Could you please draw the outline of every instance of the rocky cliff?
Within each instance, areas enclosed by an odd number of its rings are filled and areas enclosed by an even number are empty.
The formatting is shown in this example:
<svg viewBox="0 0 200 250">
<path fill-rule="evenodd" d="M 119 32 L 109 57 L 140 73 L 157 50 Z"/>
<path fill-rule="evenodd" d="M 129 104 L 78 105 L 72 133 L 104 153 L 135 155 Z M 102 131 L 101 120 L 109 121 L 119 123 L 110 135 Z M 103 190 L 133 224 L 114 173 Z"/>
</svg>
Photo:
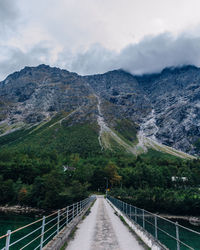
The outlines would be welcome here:
<svg viewBox="0 0 200 250">
<path fill-rule="evenodd" d="M 139 76 L 134 76 L 122 70 L 117 70 L 98 75 L 83 76 L 56 68 L 52 68 L 45 65 L 41 65 L 37 67 L 26 67 L 22 70 L 9 75 L 5 80 L 0 83 L 0 134 L 3 136 L 14 131 L 22 129 L 26 129 L 46 123 L 58 114 L 62 113 L 61 119 L 56 122 L 61 124 L 64 120 L 68 121 L 68 126 L 72 126 L 76 124 L 82 124 L 86 122 L 94 125 L 98 125 L 99 135 L 98 140 L 102 149 L 111 148 L 117 144 L 122 148 L 129 152 L 136 154 L 146 151 L 150 147 L 184 157 L 190 157 L 178 150 L 195 155 L 200 155 L 200 69 L 193 66 L 187 66 L 180 68 L 169 68 L 164 70 L 158 74 Z"/>
</svg>

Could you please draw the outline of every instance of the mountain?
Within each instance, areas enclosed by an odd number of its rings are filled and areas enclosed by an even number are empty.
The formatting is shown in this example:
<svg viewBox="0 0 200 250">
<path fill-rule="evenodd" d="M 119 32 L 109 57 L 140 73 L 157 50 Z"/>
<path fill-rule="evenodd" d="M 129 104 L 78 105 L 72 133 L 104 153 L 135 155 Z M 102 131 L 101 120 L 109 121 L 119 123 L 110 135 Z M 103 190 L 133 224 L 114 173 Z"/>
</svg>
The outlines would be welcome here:
<svg viewBox="0 0 200 250">
<path fill-rule="evenodd" d="M 106 150 L 122 150 L 136 155 L 145 152 L 150 148 L 185 158 L 193 158 L 189 154 L 199 156 L 200 150 L 200 69 L 193 66 L 186 66 L 179 68 L 168 68 L 157 74 L 134 76 L 122 70 L 115 70 L 103 74 L 83 76 L 68 71 L 50 67 L 46 65 L 40 65 L 36 67 L 26 67 L 22 70 L 9 75 L 4 81 L 0 82 L 0 147 L 11 146 L 26 142 L 31 145 L 33 140 L 38 141 L 41 146 L 48 143 L 47 147 L 65 148 L 66 152 L 76 153 Z M 55 144 L 56 139 L 60 142 Z"/>
<path fill-rule="evenodd" d="M 200 69 L 193 66 L 186 66 L 181 68 L 169 68 L 164 70 L 159 74 L 143 76 L 144 77 L 137 77 L 138 81 L 145 91 L 152 105 L 152 109 L 151 113 L 143 122 L 143 128 L 145 135 L 154 136 L 159 141 L 164 144 L 189 153 L 199 155 L 200 151 L 199 145 L 200 127 Z"/>
</svg>

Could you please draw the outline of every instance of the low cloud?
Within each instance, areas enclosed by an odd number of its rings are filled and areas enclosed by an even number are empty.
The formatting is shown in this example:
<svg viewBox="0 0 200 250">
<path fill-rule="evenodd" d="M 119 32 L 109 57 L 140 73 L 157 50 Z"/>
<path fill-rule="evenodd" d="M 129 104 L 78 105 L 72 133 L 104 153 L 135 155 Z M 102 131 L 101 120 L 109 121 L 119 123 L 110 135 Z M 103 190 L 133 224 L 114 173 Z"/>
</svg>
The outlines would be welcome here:
<svg viewBox="0 0 200 250">
<path fill-rule="evenodd" d="M 15 27 L 16 25 L 16 20 L 18 19 L 19 15 L 19 10 L 16 4 L 17 1 L 15 0 L 1 0 L 0 3 L 0 31 L 7 32 L 7 29 L 11 29 Z"/>
<path fill-rule="evenodd" d="M 118 53 L 106 49 L 99 45 L 94 46 L 84 53 L 77 55 L 73 60 L 70 66 L 70 70 L 78 72 L 82 74 L 89 74 L 102 73 L 111 70 L 120 68 L 125 70 L 133 74 L 155 73 L 161 71 L 164 67 L 179 66 L 190 64 L 200 66 L 200 37 L 190 37 L 185 34 L 183 34 L 175 38 L 168 33 L 165 33 L 154 37 L 146 37 L 140 42 L 136 44 L 132 44 L 126 47 Z"/>
<path fill-rule="evenodd" d="M 9 74 L 17 70 L 21 70 L 24 66 L 36 66 L 42 63 L 48 64 L 66 69 L 84 75 L 91 74 L 104 73 L 111 70 L 118 69 L 123 69 L 133 74 L 137 74 L 154 73 L 159 72 L 166 67 L 188 65 L 188 64 L 200 66 L 200 37 L 193 37 L 183 34 L 175 38 L 167 32 L 158 36 L 144 38 L 142 41 L 136 44 L 131 44 L 123 49 L 119 52 L 109 50 L 98 44 L 92 46 L 85 52 L 77 54 L 73 54 L 70 50 L 70 48 L 65 48 L 55 56 L 53 53 L 54 46 L 45 42 L 41 42 L 30 49 L 26 51 L 24 51 L 18 48 L 6 46 L 0 46 L 1 55 L 0 58 L 0 75 L 1 81 Z"/>
<path fill-rule="evenodd" d="M 12 47 L 0 46 L 0 51 L 3 51 L 4 56 L 0 59 L 0 77 L 2 81 L 9 74 L 22 69 L 23 67 L 28 66 L 36 66 L 39 64 L 43 63 L 50 64 L 51 50 L 51 48 L 45 45 L 39 44 L 38 44 L 31 49 L 25 52 L 18 48 Z"/>
</svg>

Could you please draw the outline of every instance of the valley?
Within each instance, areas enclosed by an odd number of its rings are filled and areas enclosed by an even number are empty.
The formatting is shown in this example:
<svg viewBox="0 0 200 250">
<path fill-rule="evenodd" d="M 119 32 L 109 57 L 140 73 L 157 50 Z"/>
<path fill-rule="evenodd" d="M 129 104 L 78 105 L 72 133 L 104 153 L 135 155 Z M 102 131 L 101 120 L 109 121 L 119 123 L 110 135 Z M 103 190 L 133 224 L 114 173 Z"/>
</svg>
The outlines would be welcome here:
<svg viewBox="0 0 200 250">
<path fill-rule="evenodd" d="M 195 83 L 198 89 L 198 77 L 200 77 L 200 70 L 194 67 L 166 70 L 157 75 L 140 76 L 134 76 L 122 70 L 111 71 L 101 75 L 87 76 L 80 76 L 74 73 L 44 65 L 36 67 L 28 67 L 7 77 L 5 81 L 0 83 L 0 95 L 2 102 L 0 109 L 1 124 L 0 149 L 0 176 L 1 180 L 0 191 L 6 195 L 0 198 L 0 204 L 18 204 L 47 209 L 52 209 L 65 206 L 71 203 L 84 198 L 91 192 L 100 191 L 104 193 L 107 181 L 113 195 L 126 198 L 135 197 L 131 202 L 152 211 L 160 211 L 174 214 L 177 210 L 181 214 L 196 214 L 200 205 L 200 198 L 198 189 L 200 177 L 198 153 L 198 98 L 197 91 L 191 91 Z M 172 176 L 177 176 L 178 184 L 172 181 Z M 178 80 L 185 83 L 177 87 Z M 182 177 L 186 178 L 186 182 L 182 183 Z M 176 130 L 179 136 L 173 137 Z M 185 96 L 187 91 L 190 98 Z"/>
</svg>

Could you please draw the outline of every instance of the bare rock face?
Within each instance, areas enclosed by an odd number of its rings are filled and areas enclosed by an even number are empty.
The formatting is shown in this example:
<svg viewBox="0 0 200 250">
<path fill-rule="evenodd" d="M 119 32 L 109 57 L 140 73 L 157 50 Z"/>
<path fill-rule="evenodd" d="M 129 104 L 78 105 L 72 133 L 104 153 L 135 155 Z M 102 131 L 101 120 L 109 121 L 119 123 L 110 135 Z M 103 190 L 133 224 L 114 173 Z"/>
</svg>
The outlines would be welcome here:
<svg viewBox="0 0 200 250">
<path fill-rule="evenodd" d="M 88 97 L 91 95 L 91 91 L 84 81 L 84 79 L 76 74 L 68 72 L 68 71 L 50 67 L 45 65 L 41 65 L 37 67 L 26 67 L 22 70 L 7 77 L 4 81 L 0 83 L 0 116 L 1 120 L 6 120 L 9 126 L 15 123 L 33 124 L 38 123 L 52 116 L 56 113 L 61 111 L 70 112 L 81 106 L 87 105 L 90 101 Z"/>
<path fill-rule="evenodd" d="M 146 117 L 151 110 L 151 104 L 144 91 L 140 86 L 136 78 L 132 75 L 122 70 L 115 70 L 101 75 L 87 76 L 85 78 L 86 80 L 97 94 L 97 95 L 101 97 L 103 101 L 103 108 L 105 119 L 112 123 L 116 119 L 128 119 L 133 121 L 137 123 L 141 123 L 143 118 Z"/>
<path fill-rule="evenodd" d="M 163 70 L 160 74 L 148 75 L 140 77 L 137 77 L 138 82 L 143 88 L 152 104 L 152 107 L 155 111 L 155 115 L 156 125 L 158 128 L 155 135 L 158 140 L 163 143 L 189 153 L 192 154 L 198 153 L 199 149 L 195 145 L 200 136 L 200 69 L 193 66 L 187 66 L 180 68 L 171 68 Z"/>
<path fill-rule="evenodd" d="M 200 69 L 193 66 L 187 66 L 179 68 L 168 68 L 157 74 L 138 76 L 134 76 L 122 70 L 116 70 L 103 74 L 87 76 L 79 76 L 78 74 L 55 68 L 44 65 L 36 67 L 26 67 L 22 70 L 9 75 L 4 81 L 0 82 L 0 134 L 7 133 L 24 126 L 31 126 L 46 121 L 59 112 L 64 112 L 70 116 L 70 127 L 75 123 L 92 122 L 97 121 L 98 111 L 98 102 L 101 106 L 101 115 L 110 128 L 115 127 L 117 121 L 124 119 L 129 120 L 134 124 L 139 125 L 141 131 L 146 137 L 150 137 L 162 143 L 191 154 L 200 154 Z"/>
</svg>

